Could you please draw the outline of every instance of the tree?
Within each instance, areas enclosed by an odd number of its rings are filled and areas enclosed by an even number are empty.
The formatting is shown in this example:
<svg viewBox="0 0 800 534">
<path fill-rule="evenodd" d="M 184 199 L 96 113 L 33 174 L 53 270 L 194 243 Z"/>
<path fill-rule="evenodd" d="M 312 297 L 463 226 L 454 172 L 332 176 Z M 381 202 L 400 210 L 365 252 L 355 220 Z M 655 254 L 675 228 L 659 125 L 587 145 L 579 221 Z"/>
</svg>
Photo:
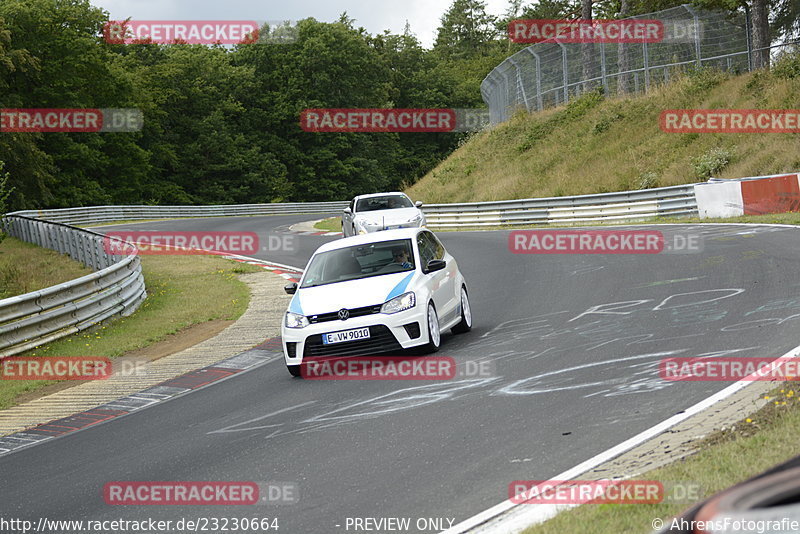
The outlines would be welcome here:
<svg viewBox="0 0 800 534">
<path fill-rule="evenodd" d="M 751 0 L 750 11 L 753 51 L 753 68 L 757 69 L 762 68 L 769 67 L 769 48 L 771 41 L 769 22 L 769 9 L 768 0 Z"/>
<path fill-rule="evenodd" d="M 749 14 L 751 42 L 753 50 L 752 57 L 752 67 L 756 69 L 769 67 L 770 61 L 770 52 L 769 48 L 772 38 L 772 29 L 770 23 L 770 12 L 778 6 L 788 3 L 796 2 L 798 0 L 695 0 L 699 6 L 709 9 L 722 9 L 732 12 L 743 10 Z"/>
<path fill-rule="evenodd" d="M 480 53 L 486 44 L 493 40 L 497 35 L 496 18 L 486 13 L 486 2 L 479 0 L 454 0 L 452 4 L 442 17 L 433 49 L 443 57 L 456 58 L 474 57 Z"/>
</svg>

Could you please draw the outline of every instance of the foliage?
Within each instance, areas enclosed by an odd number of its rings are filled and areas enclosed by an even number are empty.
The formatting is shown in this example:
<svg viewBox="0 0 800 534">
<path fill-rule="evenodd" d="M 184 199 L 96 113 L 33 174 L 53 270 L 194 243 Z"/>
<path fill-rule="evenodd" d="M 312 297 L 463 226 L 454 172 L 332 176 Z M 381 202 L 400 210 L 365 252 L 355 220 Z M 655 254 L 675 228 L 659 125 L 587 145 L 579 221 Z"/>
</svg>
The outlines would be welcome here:
<svg viewBox="0 0 800 534">
<path fill-rule="evenodd" d="M 456 133 L 308 133 L 299 128 L 299 113 L 309 108 L 483 108 L 479 84 L 495 66 L 525 45 L 510 43 L 506 33 L 508 21 L 517 18 L 574 18 L 580 15 L 580 0 L 509 0 L 506 12 L 500 18 L 487 13 L 485 0 L 452 0 L 441 21 L 434 47 L 425 49 L 407 26 L 403 33 L 370 35 L 344 12 L 335 23 L 322 23 L 310 17 L 295 24 L 262 28 L 258 42 L 231 47 L 194 45 L 110 44 L 101 35 L 109 14 L 86 0 L 1 0 L 0 5 L 0 104 L 4 108 L 139 108 L 144 114 L 144 128 L 137 133 L 1 133 L 0 156 L 10 174 L 8 210 L 101 204 L 174 204 L 245 203 L 344 199 L 360 193 L 399 188 L 414 183 L 440 163 L 467 137 Z M 796 0 L 770 0 L 772 33 L 785 36 L 797 29 Z M 635 15 L 681 4 L 683 0 L 625 0 L 627 13 Z M 570 121 L 580 117 L 603 99 L 599 92 L 570 104 L 557 120 Z M 699 72 L 686 87 L 692 94 L 708 91 L 724 79 L 715 73 Z M 594 0 L 593 8 L 596 18 L 614 18 L 623 10 L 621 0 Z M 734 11 L 742 9 L 742 0 L 696 0 L 700 4 Z M 525 153 L 542 135 L 533 126 L 515 144 Z M 796 76 L 796 60 L 779 60 L 776 76 Z M 594 132 L 602 136 L 620 117 L 606 116 L 597 121 Z"/>
<path fill-rule="evenodd" d="M 698 178 L 707 179 L 718 173 L 728 165 L 733 157 L 732 152 L 725 148 L 719 147 L 715 147 L 707 152 L 697 157 L 692 159 L 691 166 L 693 170 Z"/>
<path fill-rule="evenodd" d="M 785 53 L 780 55 L 773 65 L 771 71 L 777 78 L 790 79 L 800 77 L 800 51 L 796 50 L 794 51 Z"/>
<path fill-rule="evenodd" d="M 169 204 L 244 203 L 343 199 L 359 193 L 399 188 L 402 183 L 413 183 L 456 147 L 463 134 L 307 133 L 299 127 L 299 113 L 306 108 L 437 108 L 482 107 L 479 81 L 506 56 L 494 37 L 493 18 L 485 14 L 479 1 L 470 0 L 464 5 L 474 13 L 458 18 L 459 4 L 452 7 L 436 51 L 423 48 L 408 27 L 403 34 L 369 35 L 344 14 L 333 24 L 306 19 L 291 27 L 264 28 L 257 43 L 232 47 L 191 45 L 113 44 L 104 41 L 101 30 L 109 14 L 84 0 L 4 0 L 0 5 L 0 100 L 4 108 L 138 108 L 144 113 L 144 128 L 137 133 L 3 133 L 0 137 L 0 156 L 11 173 L 10 209 L 47 208 L 97 204 Z M 295 39 L 289 43 L 280 37 L 288 33 Z"/>
</svg>

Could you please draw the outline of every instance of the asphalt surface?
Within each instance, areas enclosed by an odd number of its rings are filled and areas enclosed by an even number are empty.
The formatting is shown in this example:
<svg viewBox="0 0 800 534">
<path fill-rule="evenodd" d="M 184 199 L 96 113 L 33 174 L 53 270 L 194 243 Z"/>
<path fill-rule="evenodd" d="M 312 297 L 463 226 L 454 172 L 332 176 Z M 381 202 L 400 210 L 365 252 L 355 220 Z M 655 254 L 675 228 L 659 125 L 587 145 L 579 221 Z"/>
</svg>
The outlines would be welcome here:
<svg viewBox="0 0 800 534">
<path fill-rule="evenodd" d="M 329 533 L 354 531 L 347 518 L 410 518 L 411 528 L 398 532 L 435 532 L 439 528 L 416 528 L 418 518 L 440 518 L 446 528 L 506 499 L 508 485 L 515 480 L 550 478 L 695 404 L 730 382 L 665 382 L 658 377 L 658 360 L 668 356 L 780 356 L 798 344 L 800 317 L 798 232 L 792 229 L 733 226 L 657 226 L 670 240 L 672 235 L 701 234 L 702 253 L 641 255 L 515 255 L 508 251 L 508 231 L 438 233 L 468 279 L 475 326 L 469 334 L 444 336 L 440 355 L 453 356 L 465 369 L 468 361 L 490 361 L 490 376 L 464 377 L 442 382 L 368 381 L 305 381 L 289 377 L 281 357 L 239 376 L 105 424 L 0 457 L 0 516 L 7 518 L 109 520 L 258 517 L 278 518 L 281 533 Z M 296 504 L 249 506 L 109 506 L 103 501 L 102 486 L 111 481 L 210 481 L 292 482 L 300 491 Z M 310 218 L 306 215 L 172 221 L 130 226 L 136 230 L 247 230 L 267 236 L 273 228 Z M 303 267 L 315 248 L 332 237 L 295 236 L 293 251 L 261 251 L 256 257 Z"/>
</svg>

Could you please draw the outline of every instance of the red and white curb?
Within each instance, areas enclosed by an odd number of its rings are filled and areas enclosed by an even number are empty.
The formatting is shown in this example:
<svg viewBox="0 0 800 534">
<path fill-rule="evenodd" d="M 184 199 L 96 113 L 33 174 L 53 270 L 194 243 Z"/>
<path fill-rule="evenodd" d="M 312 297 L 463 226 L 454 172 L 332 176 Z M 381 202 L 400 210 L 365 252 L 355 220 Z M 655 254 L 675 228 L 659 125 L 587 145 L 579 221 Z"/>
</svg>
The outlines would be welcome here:
<svg viewBox="0 0 800 534">
<path fill-rule="evenodd" d="M 89 428 L 192 392 L 253 369 L 283 356 L 280 338 L 270 338 L 253 348 L 206 367 L 189 372 L 138 392 L 103 404 L 97 407 L 0 437 L 0 456 L 47 441 Z"/>
<path fill-rule="evenodd" d="M 261 267 L 268 271 L 279 275 L 285 279 L 292 282 L 299 282 L 300 277 L 302 276 L 303 270 L 290 266 L 244 256 L 232 255 L 227 255 L 222 258 Z"/>
</svg>

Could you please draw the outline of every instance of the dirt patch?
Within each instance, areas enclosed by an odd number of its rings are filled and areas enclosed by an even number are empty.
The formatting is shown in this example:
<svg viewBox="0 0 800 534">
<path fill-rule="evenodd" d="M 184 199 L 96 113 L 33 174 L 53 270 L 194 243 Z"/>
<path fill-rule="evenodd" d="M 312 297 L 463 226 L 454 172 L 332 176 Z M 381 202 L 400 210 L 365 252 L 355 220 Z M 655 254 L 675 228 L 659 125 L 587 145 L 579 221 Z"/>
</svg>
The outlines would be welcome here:
<svg viewBox="0 0 800 534">
<path fill-rule="evenodd" d="M 164 357 L 184 350 L 213 337 L 236 321 L 230 320 L 213 320 L 188 327 L 160 341 L 146 347 L 125 353 L 124 357 L 148 358 L 151 362 Z M 24 393 L 15 397 L 14 403 L 18 405 L 27 402 L 80 385 L 81 381 L 62 381 L 40 388 L 35 391 Z"/>
</svg>

